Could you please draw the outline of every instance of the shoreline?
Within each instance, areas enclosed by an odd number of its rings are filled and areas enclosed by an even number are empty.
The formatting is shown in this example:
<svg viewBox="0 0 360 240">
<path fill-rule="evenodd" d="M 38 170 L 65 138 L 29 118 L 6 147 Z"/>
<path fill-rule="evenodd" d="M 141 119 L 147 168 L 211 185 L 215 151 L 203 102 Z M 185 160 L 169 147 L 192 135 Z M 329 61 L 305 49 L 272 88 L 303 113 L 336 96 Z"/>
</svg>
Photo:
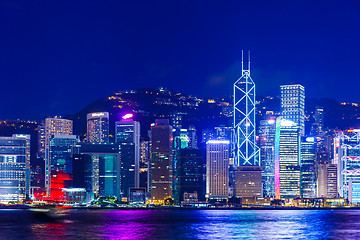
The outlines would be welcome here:
<svg viewBox="0 0 360 240">
<path fill-rule="evenodd" d="M 170 207 L 163 206 L 159 207 L 70 207 L 66 209 L 73 210 L 122 210 L 127 211 L 150 210 L 150 211 L 177 210 L 185 211 L 194 210 L 242 210 L 246 211 L 251 210 L 259 210 L 257 211 L 266 210 L 316 210 L 314 211 L 321 210 L 360 210 L 360 207 L 278 207 L 280 206 L 274 207 Z M 0 206 L 0 210 L 27 210 L 33 208 L 37 208 L 25 205 L 12 205 L 10 206 Z"/>
</svg>

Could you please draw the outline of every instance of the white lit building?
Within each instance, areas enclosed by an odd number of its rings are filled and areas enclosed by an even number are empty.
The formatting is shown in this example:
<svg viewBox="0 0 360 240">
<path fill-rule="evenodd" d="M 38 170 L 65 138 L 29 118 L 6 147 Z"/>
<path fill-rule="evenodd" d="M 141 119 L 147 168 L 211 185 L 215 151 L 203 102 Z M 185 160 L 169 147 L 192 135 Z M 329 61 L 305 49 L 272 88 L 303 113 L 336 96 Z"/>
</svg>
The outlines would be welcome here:
<svg viewBox="0 0 360 240">
<path fill-rule="evenodd" d="M 206 198 L 215 199 L 224 199 L 228 198 L 229 192 L 229 146 L 230 142 L 227 140 L 209 140 L 206 144 Z"/>
</svg>

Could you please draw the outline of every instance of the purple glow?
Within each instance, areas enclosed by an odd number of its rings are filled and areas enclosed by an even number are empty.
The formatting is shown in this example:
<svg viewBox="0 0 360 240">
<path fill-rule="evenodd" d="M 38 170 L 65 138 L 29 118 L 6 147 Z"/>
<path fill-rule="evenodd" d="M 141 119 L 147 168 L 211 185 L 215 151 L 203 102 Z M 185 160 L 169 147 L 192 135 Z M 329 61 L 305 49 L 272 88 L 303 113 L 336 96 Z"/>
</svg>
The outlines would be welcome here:
<svg viewBox="0 0 360 240">
<path fill-rule="evenodd" d="M 133 116 L 133 114 L 129 113 L 125 115 L 121 118 L 125 120 L 127 119 L 131 119 Z"/>
</svg>

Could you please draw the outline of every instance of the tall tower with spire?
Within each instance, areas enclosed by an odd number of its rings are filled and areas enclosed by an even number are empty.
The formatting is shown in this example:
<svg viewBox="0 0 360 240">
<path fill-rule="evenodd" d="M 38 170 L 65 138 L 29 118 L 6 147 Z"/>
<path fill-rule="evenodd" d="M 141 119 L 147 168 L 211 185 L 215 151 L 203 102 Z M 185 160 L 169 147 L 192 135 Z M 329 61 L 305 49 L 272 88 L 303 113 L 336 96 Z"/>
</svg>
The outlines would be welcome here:
<svg viewBox="0 0 360 240">
<path fill-rule="evenodd" d="M 256 113 L 255 108 L 255 84 L 250 75 L 250 50 L 248 53 L 248 64 L 246 70 L 244 67 L 244 55 L 242 50 L 242 76 L 235 82 L 233 86 L 234 114 L 233 124 L 235 133 L 235 165 L 239 166 L 248 165 L 260 165 L 259 156 L 259 149 L 256 144 L 256 134 L 255 117 Z"/>
</svg>

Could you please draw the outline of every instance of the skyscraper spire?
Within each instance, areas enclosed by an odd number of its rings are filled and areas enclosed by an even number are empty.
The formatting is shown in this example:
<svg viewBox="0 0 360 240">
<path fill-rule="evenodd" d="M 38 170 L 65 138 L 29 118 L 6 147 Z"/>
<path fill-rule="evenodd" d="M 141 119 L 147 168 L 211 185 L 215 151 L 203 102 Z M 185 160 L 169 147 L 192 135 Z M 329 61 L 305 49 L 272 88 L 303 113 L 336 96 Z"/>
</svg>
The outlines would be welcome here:
<svg viewBox="0 0 360 240">
<path fill-rule="evenodd" d="M 244 69 L 243 58 L 244 58 L 242 50 L 242 75 L 234 84 L 234 119 L 233 123 L 235 134 L 235 163 L 237 166 L 246 165 L 259 165 L 259 150 L 256 144 L 255 109 L 255 84 L 250 75 L 250 52 L 248 52 L 248 64 L 247 69 Z"/>
</svg>

